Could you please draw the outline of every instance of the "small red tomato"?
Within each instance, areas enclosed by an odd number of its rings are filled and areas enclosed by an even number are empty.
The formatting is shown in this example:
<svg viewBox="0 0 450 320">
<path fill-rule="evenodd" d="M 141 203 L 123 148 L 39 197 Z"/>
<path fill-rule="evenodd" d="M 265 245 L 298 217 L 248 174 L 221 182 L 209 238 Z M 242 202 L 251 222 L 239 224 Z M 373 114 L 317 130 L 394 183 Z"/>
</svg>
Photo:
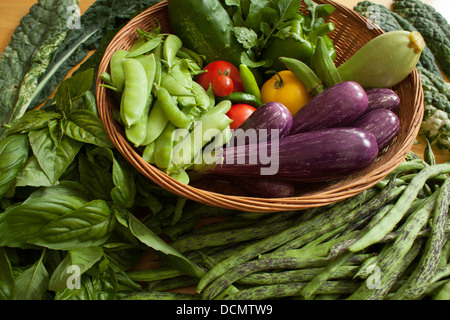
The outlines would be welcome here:
<svg viewBox="0 0 450 320">
<path fill-rule="evenodd" d="M 233 82 L 231 78 L 225 75 L 221 75 L 219 74 L 213 79 L 211 84 L 214 95 L 215 95 L 219 97 L 224 97 L 229 95 L 233 90 Z"/>
<path fill-rule="evenodd" d="M 208 72 L 206 72 L 199 74 L 196 80 L 205 90 L 207 90 L 215 77 L 218 75 L 226 75 L 232 79 L 233 83 L 233 92 L 241 92 L 244 90 L 242 82 L 240 75 L 239 69 L 229 62 L 225 61 L 218 60 L 210 63 L 203 68 L 203 70 Z"/>
<path fill-rule="evenodd" d="M 230 124 L 230 128 L 234 130 L 241 126 L 244 121 L 257 109 L 253 107 L 253 106 L 245 104 L 236 104 L 231 106 L 230 110 L 227 112 L 227 116 L 234 121 Z"/>
</svg>

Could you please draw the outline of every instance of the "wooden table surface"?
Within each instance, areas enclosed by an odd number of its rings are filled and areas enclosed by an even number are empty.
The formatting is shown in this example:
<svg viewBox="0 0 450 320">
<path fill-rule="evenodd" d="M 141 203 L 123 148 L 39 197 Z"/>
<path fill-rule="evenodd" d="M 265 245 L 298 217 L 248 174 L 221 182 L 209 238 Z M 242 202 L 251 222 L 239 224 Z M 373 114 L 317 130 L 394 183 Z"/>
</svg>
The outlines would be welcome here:
<svg viewBox="0 0 450 320">
<path fill-rule="evenodd" d="M 0 0 L 0 53 L 7 46 L 14 31 L 23 16 L 28 13 L 30 7 L 38 1 L 36 0 L 18 0 L 14 1 L 8 0 Z M 431 5 L 449 21 L 450 21 L 450 0 L 422 0 L 423 2 Z M 450 152 L 434 149 L 435 154 L 438 162 L 445 162 L 450 161 Z M 422 156 L 425 145 L 424 138 L 418 137 L 418 143 L 413 146 L 412 151 L 416 153 L 417 155 Z M 96 0 L 80 0 L 79 2 L 81 14 Z M 335 2 L 343 4 L 352 9 L 360 0 L 335 0 Z M 390 7 L 394 1 L 391 0 L 372 0 L 372 2 Z"/>
</svg>

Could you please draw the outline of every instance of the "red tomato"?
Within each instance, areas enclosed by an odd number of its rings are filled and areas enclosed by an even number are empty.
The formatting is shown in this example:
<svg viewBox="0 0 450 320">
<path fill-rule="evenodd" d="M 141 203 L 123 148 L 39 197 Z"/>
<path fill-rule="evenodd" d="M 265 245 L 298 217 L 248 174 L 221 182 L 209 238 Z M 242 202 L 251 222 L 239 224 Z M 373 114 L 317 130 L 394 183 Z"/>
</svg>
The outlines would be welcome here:
<svg viewBox="0 0 450 320">
<path fill-rule="evenodd" d="M 241 92 L 244 90 L 240 76 L 239 70 L 232 64 L 226 61 L 219 60 L 210 63 L 203 68 L 203 70 L 207 70 L 207 72 L 201 73 L 196 79 L 199 84 L 206 90 L 208 89 L 214 78 L 218 75 L 226 75 L 230 77 L 233 81 L 233 92 Z"/>
<path fill-rule="evenodd" d="M 230 128 L 235 130 L 236 129 L 242 125 L 242 123 L 257 109 L 252 106 L 245 104 L 234 104 L 227 113 L 227 116 L 234 121 L 230 124 Z"/>
<path fill-rule="evenodd" d="M 212 84 L 212 89 L 215 95 L 219 97 L 224 97 L 229 95 L 233 90 L 233 82 L 231 78 L 225 75 L 217 75 L 212 81 L 211 86 Z"/>
</svg>

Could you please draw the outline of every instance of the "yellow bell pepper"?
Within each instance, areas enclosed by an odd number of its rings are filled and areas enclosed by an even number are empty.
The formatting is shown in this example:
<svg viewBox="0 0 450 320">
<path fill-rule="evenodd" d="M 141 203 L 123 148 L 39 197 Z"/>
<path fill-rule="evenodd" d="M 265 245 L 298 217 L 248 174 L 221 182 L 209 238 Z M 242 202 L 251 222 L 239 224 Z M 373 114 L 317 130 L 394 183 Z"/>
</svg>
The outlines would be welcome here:
<svg viewBox="0 0 450 320">
<path fill-rule="evenodd" d="M 308 94 L 306 86 L 289 70 L 284 70 L 275 74 L 268 80 L 264 83 L 261 89 L 261 99 L 264 104 L 270 102 L 278 102 L 283 104 L 290 112 L 293 115 L 299 111 L 311 98 L 311 94 Z"/>
</svg>

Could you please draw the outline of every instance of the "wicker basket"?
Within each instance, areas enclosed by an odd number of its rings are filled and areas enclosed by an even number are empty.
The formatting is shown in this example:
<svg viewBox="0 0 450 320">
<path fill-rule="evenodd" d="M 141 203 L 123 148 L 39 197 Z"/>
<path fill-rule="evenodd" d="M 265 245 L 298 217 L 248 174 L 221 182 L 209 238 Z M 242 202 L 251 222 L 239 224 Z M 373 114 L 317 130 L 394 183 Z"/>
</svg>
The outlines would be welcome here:
<svg viewBox="0 0 450 320">
<path fill-rule="evenodd" d="M 408 77 L 394 88 L 402 101 L 396 112 L 400 120 L 400 128 L 397 136 L 388 148 L 382 152 L 374 163 L 358 173 L 340 180 L 318 184 L 306 184 L 296 197 L 284 198 L 259 198 L 240 195 L 231 195 L 209 190 L 205 187 L 186 185 L 170 177 L 152 165 L 147 163 L 126 139 L 123 128 L 114 121 L 112 110 L 118 107 L 111 92 L 103 87 L 98 87 L 101 82 L 101 78 L 97 79 L 97 98 L 99 113 L 107 132 L 118 150 L 137 170 L 160 186 L 176 194 L 207 205 L 252 212 L 274 212 L 288 210 L 298 210 L 330 204 L 355 195 L 373 186 L 399 165 L 412 147 L 419 130 L 423 115 L 423 91 L 418 73 L 415 69 Z M 330 35 L 335 44 L 337 53 L 336 64 L 340 65 L 345 61 L 367 42 L 383 32 L 369 20 L 342 5 L 326 0 L 316 0 L 317 3 L 331 3 L 336 9 L 328 20 L 335 23 L 336 29 Z M 108 47 L 99 67 L 99 75 L 104 71 L 108 71 L 110 58 L 114 52 L 120 49 L 128 49 L 137 38 L 136 28 L 149 30 L 157 26 L 154 17 L 161 24 L 163 32 L 171 32 L 166 1 L 164 0 L 143 12 L 130 21 L 124 28 L 119 31 Z"/>
</svg>

